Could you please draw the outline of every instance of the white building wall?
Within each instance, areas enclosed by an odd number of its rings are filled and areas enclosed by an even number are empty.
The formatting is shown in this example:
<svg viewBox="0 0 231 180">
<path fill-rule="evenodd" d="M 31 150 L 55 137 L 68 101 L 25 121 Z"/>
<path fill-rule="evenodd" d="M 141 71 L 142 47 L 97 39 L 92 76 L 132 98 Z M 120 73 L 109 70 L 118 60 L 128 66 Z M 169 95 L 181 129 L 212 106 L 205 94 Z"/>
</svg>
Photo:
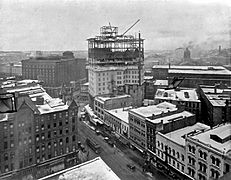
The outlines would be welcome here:
<svg viewBox="0 0 231 180">
<path fill-rule="evenodd" d="M 156 156 L 159 158 L 163 161 L 167 160 L 166 159 L 166 153 L 165 146 L 167 146 L 167 154 L 169 155 L 167 161 L 168 159 L 168 164 L 177 170 L 181 172 L 186 174 L 186 158 L 185 147 L 173 141 L 168 137 L 159 132 L 156 135 Z"/>
</svg>

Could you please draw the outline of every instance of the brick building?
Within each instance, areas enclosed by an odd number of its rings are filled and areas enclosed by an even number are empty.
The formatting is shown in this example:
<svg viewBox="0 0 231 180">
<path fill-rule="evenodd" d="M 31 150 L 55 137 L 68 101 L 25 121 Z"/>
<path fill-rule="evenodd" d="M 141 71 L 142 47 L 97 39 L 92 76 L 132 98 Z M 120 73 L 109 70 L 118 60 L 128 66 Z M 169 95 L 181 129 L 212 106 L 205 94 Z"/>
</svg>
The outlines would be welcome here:
<svg viewBox="0 0 231 180">
<path fill-rule="evenodd" d="M 58 95 L 62 85 L 64 84 L 68 86 L 70 86 L 70 82 L 73 81 L 77 81 L 86 77 L 86 71 L 85 69 L 86 59 L 82 58 L 76 58 L 74 57 L 72 52 L 65 52 L 64 51 L 63 56 L 45 56 L 31 57 L 30 59 L 22 60 L 22 75 L 23 79 L 37 79 L 44 82 L 43 86 L 45 87 L 52 96 L 57 96 Z"/>
<path fill-rule="evenodd" d="M 147 106 L 129 110 L 130 139 L 132 144 L 143 151 L 148 150 L 155 152 L 155 135 L 156 131 L 166 132 L 186 126 L 195 123 L 195 116 L 188 112 L 177 108 L 176 105 L 166 102 L 164 102 L 157 105 Z"/>
<path fill-rule="evenodd" d="M 217 84 L 214 86 L 210 86 L 202 85 L 198 86 L 198 92 L 201 100 L 202 112 L 202 118 L 204 121 L 204 123 L 213 126 L 220 124 L 224 122 L 230 122 L 231 116 L 231 100 L 230 102 L 231 94 L 231 88 L 223 84 Z"/>
<path fill-rule="evenodd" d="M 32 176 L 35 178 L 41 177 L 73 165 L 78 163 L 77 157 L 75 154 L 77 147 L 77 141 L 78 137 L 77 132 L 77 104 L 73 101 L 68 104 L 64 104 L 60 98 L 51 98 L 42 87 L 34 82 L 30 84 L 31 81 L 24 81 L 24 83 L 14 83 L 14 87 L 8 84 L 8 87 L 3 86 L 8 93 L 18 93 L 17 104 L 17 112 L 9 114 L 2 114 L 0 118 L 0 133 L 4 140 L 0 142 L 0 151 L 1 155 L 0 164 L 0 175 L 1 177 L 9 175 L 10 179 L 18 179 L 19 177 Z"/>
<path fill-rule="evenodd" d="M 191 113 L 195 114 L 196 118 L 197 121 L 201 121 L 201 102 L 199 99 L 196 89 L 185 89 L 181 88 L 181 89 L 174 90 L 176 89 L 157 89 L 154 99 L 155 103 L 157 104 L 165 101 L 174 104 L 183 108 L 187 111 L 191 112 Z"/>
</svg>

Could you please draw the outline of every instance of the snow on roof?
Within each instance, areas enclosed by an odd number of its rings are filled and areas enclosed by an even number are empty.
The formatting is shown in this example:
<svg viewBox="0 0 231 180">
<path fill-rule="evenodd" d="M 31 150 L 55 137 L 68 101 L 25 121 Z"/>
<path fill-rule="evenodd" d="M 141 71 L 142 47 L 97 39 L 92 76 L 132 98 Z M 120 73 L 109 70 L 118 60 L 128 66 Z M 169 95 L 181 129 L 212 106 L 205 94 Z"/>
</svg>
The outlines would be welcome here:
<svg viewBox="0 0 231 180">
<path fill-rule="evenodd" d="M 87 82 L 82 85 L 87 86 L 89 85 L 89 82 Z"/>
<path fill-rule="evenodd" d="M 165 134 L 165 136 L 166 136 L 173 141 L 178 144 L 181 145 L 185 146 L 185 140 L 184 135 L 187 135 L 188 134 L 197 132 L 210 129 L 210 127 L 204 124 L 200 123 L 196 123 L 196 124 L 179 129 Z"/>
<path fill-rule="evenodd" d="M 157 115 L 162 113 L 163 112 L 165 113 L 169 111 L 175 111 L 177 110 L 176 105 L 166 102 L 164 102 L 157 105 L 155 105 L 144 107 L 140 107 L 135 109 L 131 109 L 130 111 L 135 113 L 141 116 L 146 117 L 150 117 L 154 114 Z"/>
<path fill-rule="evenodd" d="M 230 98 L 230 97 L 229 93 L 230 89 L 218 89 L 217 87 L 216 92 L 215 94 L 215 88 L 202 88 L 202 89 L 205 94 L 205 95 L 210 102 L 213 106 L 225 106 L 225 101 Z"/>
<path fill-rule="evenodd" d="M 2 113 L 4 114 L 0 114 L 0 122 L 5 121 L 9 120 L 8 119 L 8 113 Z"/>
<path fill-rule="evenodd" d="M 227 152 L 231 150 L 231 139 L 230 139 L 222 143 L 214 140 L 215 139 L 211 139 L 210 135 L 215 135 L 220 138 L 223 139 L 229 136 L 231 136 L 231 124 L 229 123 L 226 124 L 221 124 L 220 126 L 214 127 L 214 128 L 199 134 L 192 136 L 191 138 L 199 141 L 212 147 L 225 153 L 229 153 Z"/>
<path fill-rule="evenodd" d="M 84 105 L 84 108 L 86 111 L 90 116 L 94 116 L 97 117 L 94 113 L 90 106 L 89 105 L 88 103 L 85 107 Z"/>
<path fill-rule="evenodd" d="M 100 157 L 98 157 L 94 159 L 83 163 L 78 165 L 61 171 L 51 175 L 45 177 L 40 179 L 41 180 L 55 180 L 59 179 L 72 180 L 120 180 L 120 179 L 111 169 Z"/>
<path fill-rule="evenodd" d="M 209 74 L 213 75 L 216 74 L 227 75 L 231 75 L 231 71 L 230 71 L 226 69 L 206 69 L 208 70 L 200 69 L 191 69 L 193 70 L 189 69 L 170 69 L 169 68 L 168 73 L 181 74 Z"/>
<path fill-rule="evenodd" d="M 132 97 L 129 95 L 119 95 L 117 96 L 112 97 L 106 96 L 98 96 L 97 95 L 96 100 L 103 101 L 103 102 L 111 99 L 113 100 L 114 99 L 120 99 Z"/>
<path fill-rule="evenodd" d="M 168 85 L 168 80 L 155 80 L 154 83 L 154 85 Z"/>
<path fill-rule="evenodd" d="M 195 89 L 184 89 L 177 91 L 173 89 L 166 90 L 164 89 L 157 89 L 155 96 L 155 99 L 163 99 L 170 100 L 185 101 L 189 101 L 200 102 L 199 98 L 198 97 L 197 93 Z"/>
<path fill-rule="evenodd" d="M 225 70 L 227 69 L 221 66 L 184 66 L 174 65 L 170 65 L 170 69 L 174 69 L 185 70 L 206 70 L 210 69 L 219 70 Z M 154 69 L 157 68 L 169 69 L 169 65 L 154 65 L 153 67 Z"/>
<path fill-rule="evenodd" d="M 105 110 L 106 112 L 116 117 L 122 121 L 128 124 L 129 123 L 128 116 L 128 110 L 132 108 L 132 106 L 128 106 L 130 107 L 121 108 L 110 110 Z"/>
<path fill-rule="evenodd" d="M 182 112 L 171 115 L 164 116 L 156 119 L 152 120 L 148 118 L 146 120 L 150 121 L 151 122 L 156 124 L 161 123 L 162 120 L 164 125 L 165 124 L 169 123 L 173 120 L 176 121 L 186 117 L 194 116 L 195 115 L 187 111 L 184 111 Z"/>
<path fill-rule="evenodd" d="M 45 100 L 45 103 L 42 105 L 36 105 L 36 106 L 40 112 L 40 114 L 46 114 L 48 113 L 61 111 L 68 110 L 68 105 L 63 103 L 61 99 L 57 98 L 53 98 L 49 100 Z"/>
</svg>

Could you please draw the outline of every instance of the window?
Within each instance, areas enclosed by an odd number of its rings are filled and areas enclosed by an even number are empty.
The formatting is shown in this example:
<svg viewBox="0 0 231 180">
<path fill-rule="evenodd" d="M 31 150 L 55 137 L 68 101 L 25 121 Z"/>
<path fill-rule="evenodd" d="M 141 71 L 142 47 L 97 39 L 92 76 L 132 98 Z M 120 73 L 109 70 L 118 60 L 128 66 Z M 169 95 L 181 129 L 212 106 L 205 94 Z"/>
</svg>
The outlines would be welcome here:
<svg viewBox="0 0 231 180">
<path fill-rule="evenodd" d="M 7 161 L 8 159 L 8 154 L 6 152 L 4 155 L 4 160 Z"/>
<path fill-rule="evenodd" d="M 72 137 L 72 138 L 73 143 L 76 139 L 76 136 L 74 134 Z"/>
<path fill-rule="evenodd" d="M 184 160 L 184 155 L 182 153 L 181 158 L 183 162 Z"/>
<path fill-rule="evenodd" d="M 4 142 L 4 149 L 7 149 L 8 147 L 8 143 L 6 142 Z"/>
</svg>

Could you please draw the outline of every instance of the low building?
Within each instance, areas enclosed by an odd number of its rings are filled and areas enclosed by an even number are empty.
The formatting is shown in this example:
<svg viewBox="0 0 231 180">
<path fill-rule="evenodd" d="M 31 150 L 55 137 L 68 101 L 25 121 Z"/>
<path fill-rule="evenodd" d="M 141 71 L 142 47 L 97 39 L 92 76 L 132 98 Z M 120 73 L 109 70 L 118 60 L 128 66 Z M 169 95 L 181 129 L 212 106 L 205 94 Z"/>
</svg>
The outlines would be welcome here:
<svg viewBox="0 0 231 180">
<path fill-rule="evenodd" d="M 154 100 L 156 104 L 166 101 L 176 105 L 184 107 L 185 110 L 195 114 L 197 121 L 200 121 L 201 117 L 201 101 L 200 101 L 196 91 L 196 89 L 178 89 L 180 90 L 172 89 L 157 89 Z"/>
<path fill-rule="evenodd" d="M 166 102 L 164 102 L 157 105 L 150 106 L 137 108 L 135 109 L 131 109 L 129 112 L 130 137 L 131 143 L 135 146 L 143 151 L 148 149 L 151 151 L 155 152 L 155 135 L 156 131 L 160 131 L 167 132 L 184 127 L 185 126 L 195 123 L 195 116 L 188 112 L 177 108 L 176 105 Z"/>
<path fill-rule="evenodd" d="M 216 83 L 221 82 L 230 86 L 231 71 L 221 66 L 185 66 L 165 65 L 156 65 L 152 67 L 153 78 L 155 79 L 159 79 L 168 80 L 170 83 L 174 77 L 184 77 L 184 81 L 181 84 L 182 87 L 195 88 L 196 88 L 198 84 L 212 85 Z"/>
<path fill-rule="evenodd" d="M 191 126 L 187 126 L 182 128 L 165 134 L 160 132 L 157 132 L 156 137 L 156 157 L 157 167 L 162 166 L 166 169 L 171 167 L 171 171 L 179 177 L 179 179 L 187 178 L 190 179 L 190 177 L 188 177 L 187 164 L 186 147 L 185 136 L 190 135 L 203 131 L 208 130 L 210 127 L 204 124 L 198 123 Z"/>
<path fill-rule="evenodd" d="M 229 87 L 223 84 L 216 84 L 215 86 L 211 86 L 201 85 L 198 87 L 198 91 L 202 104 L 202 117 L 205 121 L 204 123 L 209 125 L 212 126 L 225 122 L 230 122 L 231 116 L 231 100 L 230 102 L 231 95 L 231 87 Z"/>
<path fill-rule="evenodd" d="M 104 122 L 104 110 L 108 110 L 120 108 L 127 107 L 132 105 L 132 99 L 130 95 L 119 95 L 117 96 L 111 96 L 113 97 L 107 96 L 99 96 L 95 97 L 94 102 L 94 112 L 101 121 Z"/>
<path fill-rule="evenodd" d="M 230 122 L 225 124 L 222 124 L 211 129 L 196 134 L 191 136 L 186 136 L 186 156 L 187 170 L 189 175 L 195 179 L 216 179 L 231 171 L 231 134 L 230 132 L 231 126 Z"/>
<path fill-rule="evenodd" d="M 88 180 L 86 179 L 97 180 L 120 180 L 120 179 L 111 169 L 100 157 L 98 157 L 94 159 L 78 165 L 70 168 L 48 176 L 40 179 L 41 180 L 52 180 L 56 179 L 75 180 Z"/>
<path fill-rule="evenodd" d="M 113 131 L 114 131 L 121 136 L 126 137 L 124 138 L 129 138 L 129 126 L 128 115 L 128 111 L 133 107 L 125 107 L 123 108 L 114 109 L 110 110 L 106 110 L 104 111 L 105 113 L 104 122 L 107 126 L 111 127 Z"/>
</svg>

